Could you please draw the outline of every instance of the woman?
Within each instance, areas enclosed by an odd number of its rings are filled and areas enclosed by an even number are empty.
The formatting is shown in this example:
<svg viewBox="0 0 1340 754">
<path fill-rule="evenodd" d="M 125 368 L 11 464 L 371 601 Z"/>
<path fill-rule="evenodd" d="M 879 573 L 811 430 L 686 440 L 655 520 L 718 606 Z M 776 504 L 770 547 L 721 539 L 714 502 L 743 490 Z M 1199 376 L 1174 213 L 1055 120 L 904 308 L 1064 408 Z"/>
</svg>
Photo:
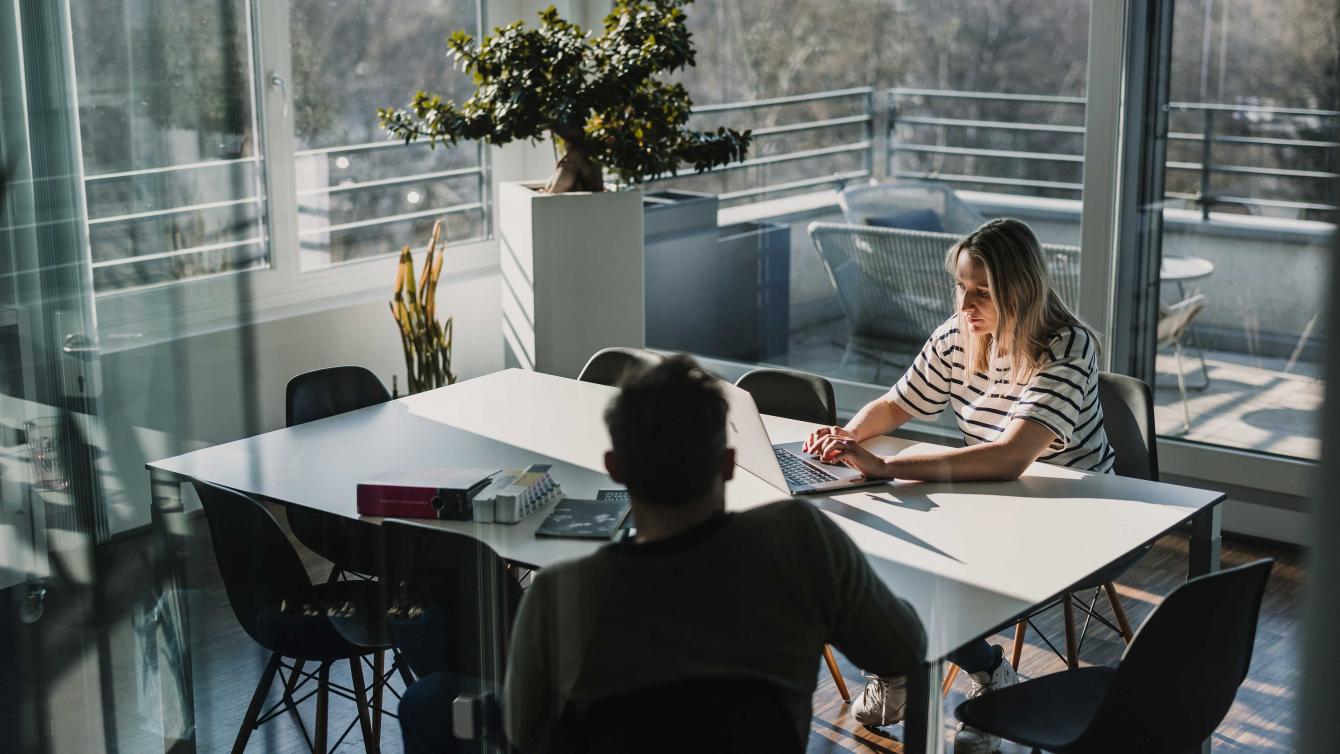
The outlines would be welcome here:
<svg viewBox="0 0 1340 754">
<path fill-rule="evenodd" d="M 1014 219 L 996 219 L 988 222 L 947 250 L 946 269 L 956 282 L 957 313 L 934 332 L 907 372 L 887 394 L 862 408 L 845 427 L 820 428 L 806 440 L 806 450 L 828 463 L 841 462 L 870 477 L 931 481 L 1007 480 L 1016 478 L 1035 460 L 1101 473 L 1111 472 L 1116 454 L 1107 443 L 1098 395 L 1097 338 L 1069 309 L 1050 285 L 1040 246 L 1029 226 Z M 880 457 L 858 445 L 861 441 L 892 431 L 911 419 L 932 419 L 949 406 L 965 439 L 965 447 Z M 969 698 L 1017 682 L 1015 672 L 999 648 L 979 639 L 948 657 L 971 677 Z M 868 725 L 884 725 L 901 720 L 905 695 L 903 680 L 873 678 L 852 708 L 858 721 Z M 955 754 L 995 751 L 1000 739 L 962 725 L 955 738 Z"/>
</svg>

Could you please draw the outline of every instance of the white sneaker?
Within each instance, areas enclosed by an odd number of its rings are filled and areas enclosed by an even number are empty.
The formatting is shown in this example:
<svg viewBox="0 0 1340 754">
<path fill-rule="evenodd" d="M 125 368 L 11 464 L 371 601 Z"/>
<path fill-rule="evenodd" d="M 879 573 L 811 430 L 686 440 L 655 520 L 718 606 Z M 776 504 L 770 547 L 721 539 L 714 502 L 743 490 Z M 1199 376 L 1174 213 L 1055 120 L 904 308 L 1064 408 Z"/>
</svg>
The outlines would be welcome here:
<svg viewBox="0 0 1340 754">
<path fill-rule="evenodd" d="M 967 698 L 972 699 L 995 690 L 1017 684 L 1018 678 L 1017 673 L 1008 660 L 1001 658 L 999 664 L 993 673 L 979 672 L 969 674 L 970 683 Z M 956 732 L 954 743 L 954 754 L 991 754 L 999 750 L 1001 741 L 1000 737 L 960 723 Z"/>
<path fill-rule="evenodd" d="M 865 688 L 852 702 L 852 711 L 856 720 L 863 725 L 875 727 L 896 724 L 904 719 L 907 699 L 906 677 L 901 676 L 883 678 L 873 675 L 868 675 L 869 680 Z"/>
</svg>

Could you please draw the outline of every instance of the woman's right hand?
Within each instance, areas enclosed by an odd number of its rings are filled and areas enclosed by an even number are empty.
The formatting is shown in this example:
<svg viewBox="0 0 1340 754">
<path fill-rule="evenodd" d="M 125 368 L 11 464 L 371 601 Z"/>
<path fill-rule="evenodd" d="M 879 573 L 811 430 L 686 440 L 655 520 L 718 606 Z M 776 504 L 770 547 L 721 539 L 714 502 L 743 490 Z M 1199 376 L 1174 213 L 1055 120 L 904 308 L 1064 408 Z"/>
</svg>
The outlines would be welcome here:
<svg viewBox="0 0 1340 754">
<path fill-rule="evenodd" d="M 807 438 L 802 447 L 804 452 L 817 456 L 822 452 L 825 438 L 835 438 L 857 439 L 853 433 L 840 426 L 829 426 L 817 429 Z"/>
</svg>

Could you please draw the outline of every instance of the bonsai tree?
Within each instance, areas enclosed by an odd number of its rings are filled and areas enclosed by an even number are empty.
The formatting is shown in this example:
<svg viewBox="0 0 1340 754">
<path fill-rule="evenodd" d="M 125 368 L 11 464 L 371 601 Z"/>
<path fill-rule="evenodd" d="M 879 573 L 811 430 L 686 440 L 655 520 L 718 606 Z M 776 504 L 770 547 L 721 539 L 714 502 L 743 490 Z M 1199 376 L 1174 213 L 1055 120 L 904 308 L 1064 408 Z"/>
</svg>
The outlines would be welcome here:
<svg viewBox="0 0 1340 754">
<path fill-rule="evenodd" d="M 456 31 L 446 42 L 456 64 L 472 75 L 477 89 L 463 105 L 420 90 L 405 109 L 379 109 L 379 122 L 389 134 L 408 143 L 424 137 L 433 145 L 471 138 L 499 146 L 521 138 L 535 140 L 551 135 L 561 156 L 544 192 L 603 191 L 603 171 L 610 171 L 627 184 L 675 174 L 685 162 L 699 172 L 745 158 L 752 134 L 719 127 L 715 132 L 697 132 L 686 128 L 693 104 L 683 86 L 657 80 L 656 75 L 694 65 L 695 55 L 682 8 L 693 0 L 617 0 L 598 37 L 559 17 L 553 5 L 539 13 L 540 27 L 530 28 L 520 21 L 498 29 L 478 43 L 465 31 Z"/>
</svg>

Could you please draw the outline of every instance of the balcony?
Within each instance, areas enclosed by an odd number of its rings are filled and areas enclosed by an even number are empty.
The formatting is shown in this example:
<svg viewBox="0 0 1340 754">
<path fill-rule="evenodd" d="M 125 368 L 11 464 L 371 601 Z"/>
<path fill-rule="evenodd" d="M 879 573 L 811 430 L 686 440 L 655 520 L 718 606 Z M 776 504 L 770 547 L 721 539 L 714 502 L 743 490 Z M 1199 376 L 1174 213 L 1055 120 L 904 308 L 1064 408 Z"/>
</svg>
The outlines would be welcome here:
<svg viewBox="0 0 1340 754">
<path fill-rule="evenodd" d="M 1183 402 L 1174 348 L 1160 348 L 1156 358 L 1156 422 L 1160 433 L 1206 443 L 1302 458 L 1319 457 L 1319 429 L 1314 419 L 1322 397 L 1321 355 L 1325 336 L 1317 327 L 1333 229 L 1329 187 L 1340 161 L 1340 112 L 1293 108 L 1175 102 L 1167 106 L 1165 198 L 1162 215 L 1162 254 L 1203 260 L 1208 273 L 1163 283 L 1159 298 L 1168 305 L 1201 293 L 1207 302 L 1184 337 L 1180 370 L 1186 388 Z M 790 226 L 789 337 L 787 351 L 766 360 L 855 382 L 889 385 L 912 354 L 856 354 L 843 361 L 848 332 L 839 301 L 805 229 L 811 221 L 844 222 L 835 200 L 841 187 L 871 180 L 932 180 L 946 183 L 984 216 L 1013 216 L 1030 223 L 1044 243 L 1079 245 L 1084 135 L 1084 98 L 912 89 L 875 90 L 869 87 L 700 107 L 715 122 L 755 130 L 756 148 L 748 161 L 705 175 L 684 174 L 653 186 L 714 193 L 721 199 L 720 225 L 765 220 Z"/>
</svg>

